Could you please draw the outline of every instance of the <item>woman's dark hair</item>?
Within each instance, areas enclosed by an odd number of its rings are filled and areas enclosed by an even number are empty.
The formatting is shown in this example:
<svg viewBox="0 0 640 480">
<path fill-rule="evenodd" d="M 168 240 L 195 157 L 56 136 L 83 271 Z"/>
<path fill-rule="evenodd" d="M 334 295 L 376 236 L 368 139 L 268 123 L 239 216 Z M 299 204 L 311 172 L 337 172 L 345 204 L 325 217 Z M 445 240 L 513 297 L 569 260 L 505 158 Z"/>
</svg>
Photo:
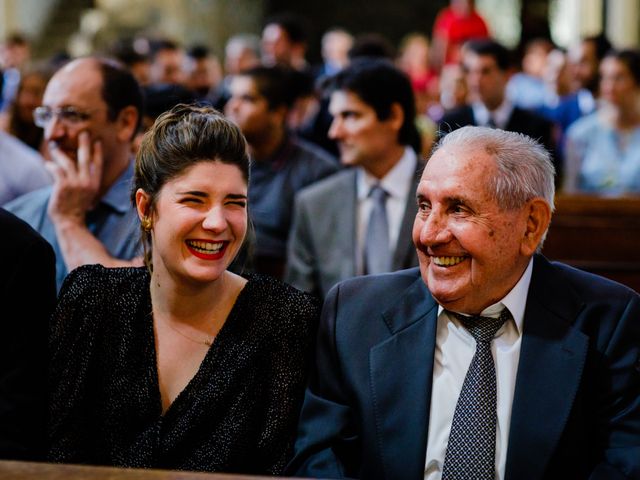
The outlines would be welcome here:
<svg viewBox="0 0 640 480">
<path fill-rule="evenodd" d="M 222 163 L 237 166 L 248 184 L 249 180 L 250 164 L 246 141 L 238 127 L 210 106 L 201 106 L 180 104 L 158 117 L 152 127 L 144 136 L 136 157 L 133 186 L 131 199 L 135 206 L 135 192 L 140 188 L 150 196 L 150 209 L 153 210 L 162 187 L 169 181 L 180 175 L 188 168 L 201 161 L 218 161 Z M 151 270 L 151 233 L 142 227 L 142 239 L 145 255 L 145 262 Z"/>
<path fill-rule="evenodd" d="M 614 58 L 626 66 L 633 78 L 635 84 L 640 86 L 640 50 L 634 49 L 614 50 L 616 49 L 608 51 L 604 58 Z"/>
</svg>

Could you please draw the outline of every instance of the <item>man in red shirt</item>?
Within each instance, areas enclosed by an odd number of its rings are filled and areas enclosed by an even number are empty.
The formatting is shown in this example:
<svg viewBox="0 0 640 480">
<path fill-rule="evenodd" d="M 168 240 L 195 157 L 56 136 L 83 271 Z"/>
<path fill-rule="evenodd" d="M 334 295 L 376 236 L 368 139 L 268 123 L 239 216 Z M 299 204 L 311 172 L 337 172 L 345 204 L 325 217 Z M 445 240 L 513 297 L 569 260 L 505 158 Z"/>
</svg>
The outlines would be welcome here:
<svg viewBox="0 0 640 480">
<path fill-rule="evenodd" d="M 486 38 L 490 35 L 485 22 L 475 9 L 473 0 L 451 0 L 450 6 L 440 11 L 435 19 L 432 37 L 433 44 L 432 49 L 432 61 L 438 70 L 445 64 L 460 63 L 460 48 L 465 41 L 472 39 Z"/>
</svg>

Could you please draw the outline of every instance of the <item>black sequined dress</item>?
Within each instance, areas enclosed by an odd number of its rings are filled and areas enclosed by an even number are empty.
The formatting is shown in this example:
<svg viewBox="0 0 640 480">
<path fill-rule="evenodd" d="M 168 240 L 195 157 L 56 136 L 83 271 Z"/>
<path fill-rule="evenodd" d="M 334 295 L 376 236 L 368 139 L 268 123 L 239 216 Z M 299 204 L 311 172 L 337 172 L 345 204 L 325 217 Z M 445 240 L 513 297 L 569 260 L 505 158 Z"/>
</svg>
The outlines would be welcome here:
<svg viewBox="0 0 640 480">
<path fill-rule="evenodd" d="M 193 470 L 273 474 L 281 473 L 290 455 L 320 308 L 312 297 L 268 277 L 252 274 L 196 374 L 163 415 L 159 390 L 149 288 L 150 276 L 145 268 L 107 268 L 93 265 L 78 268 L 65 280 L 53 320 L 50 341 L 51 362 L 50 379 L 50 439 L 49 460 L 57 462 Z"/>
</svg>

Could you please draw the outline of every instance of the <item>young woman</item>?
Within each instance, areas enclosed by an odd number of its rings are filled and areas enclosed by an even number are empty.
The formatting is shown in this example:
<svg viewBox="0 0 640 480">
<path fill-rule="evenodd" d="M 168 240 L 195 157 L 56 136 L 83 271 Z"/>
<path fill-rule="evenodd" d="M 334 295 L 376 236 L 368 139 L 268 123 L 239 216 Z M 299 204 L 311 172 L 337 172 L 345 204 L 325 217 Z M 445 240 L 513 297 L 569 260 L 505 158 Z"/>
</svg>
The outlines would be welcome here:
<svg viewBox="0 0 640 480">
<path fill-rule="evenodd" d="M 311 297 L 266 276 L 238 276 L 227 269 L 245 240 L 247 229 L 247 191 L 249 167 L 245 141 L 237 127 L 210 108 L 180 105 L 160 116 L 144 138 L 136 160 L 134 198 L 140 217 L 147 267 L 108 269 L 98 265 L 80 267 L 69 275 L 62 288 L 54 317 L 50 344 L 51 354 L 50 461 L 175 469 L 276 474 L 282 470 L 289 456 L 303 393 L 319 307 Z"/>
<path fill-rule="evenodd" d="M 567 132 L 565 178 L 563 187 L 565 192 L 615 196 L 640 194 L 640 51 L 634 50 L 614 51 L 608 53 L 602 61 L 600 67 L 600 91 L 602 104 L 596 112 L 573 123 Z"/>
</svg>

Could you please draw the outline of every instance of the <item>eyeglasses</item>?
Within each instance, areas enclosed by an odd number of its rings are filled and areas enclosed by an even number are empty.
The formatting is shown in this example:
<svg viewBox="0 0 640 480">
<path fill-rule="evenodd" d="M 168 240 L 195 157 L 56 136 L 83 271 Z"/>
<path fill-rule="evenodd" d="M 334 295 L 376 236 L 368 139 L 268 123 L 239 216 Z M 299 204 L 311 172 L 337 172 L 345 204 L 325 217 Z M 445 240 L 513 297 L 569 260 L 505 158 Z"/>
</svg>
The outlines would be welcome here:
<svg viewBox="0 0 640 480">
<path fill-rule="evenodd" d="M 93 112 L 81 111 L 73 107 L 52 108 L 47 106 L 41 106 L 35 108 L 33 112 L 34 121 L 37 126 L 44 129 L 55 116 L 62 122 L 68 125 L 74 126 L 88 120 Z"/>
</svg>

